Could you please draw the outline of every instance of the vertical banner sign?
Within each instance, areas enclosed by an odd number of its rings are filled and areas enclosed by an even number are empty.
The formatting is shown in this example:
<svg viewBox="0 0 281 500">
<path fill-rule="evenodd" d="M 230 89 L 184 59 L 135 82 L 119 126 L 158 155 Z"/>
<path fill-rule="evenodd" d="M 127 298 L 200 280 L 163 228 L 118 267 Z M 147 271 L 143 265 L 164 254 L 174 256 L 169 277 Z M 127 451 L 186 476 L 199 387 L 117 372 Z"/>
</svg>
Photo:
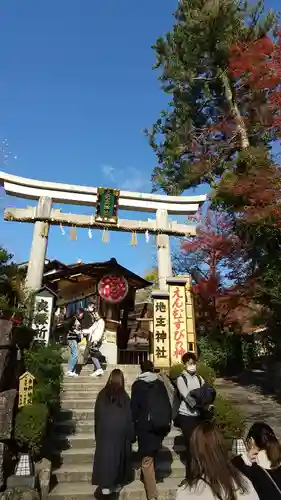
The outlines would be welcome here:
<svg viewBox="0 0 281 500">
<path fill-rule="evenodd" d="M 156 291 L 152 293 L 154 305 L 153 334 L 153 348 L 154 364 L 155 368 L 168 368 L 170 365 L 170 353 L 169 330 L 169 296 L 167 292 Z"/>
<path fill-rule="evenodd" d="M 118 220 L 118 208 L 120 191 L 116 189 L 99 187 L 97 192 L 97 196 L 96 213 L 95 220 L 98 222 L 107 222 L 113 224 L 117 224 Z"/>
<path fill-rule="evenodd" d="M 46 344 L 48 344 L 50 336 L 52 322 L 54 301 L 55 300 L 56 294 L 44 286 L 35 294 L 34 303 L 34 313 L 32 326 L 37 332 L 35 339 L 43 342 Z"/>
<path fill-rule="evenodd" d="M 187 319 L 186 318 L 187 331 L 187 343 L 188 351 L 195 352 L 196 352 L 196 338 L 195 321 L 194 314 L 193 299 L 191 289 L 191 277 L 190 274 L 187 278 L 186 287 L 185 285 L 186 297 L 186 313 Z"/>
<path fill-rule="evenodd" d="M 171 364 L 180 363 L 182 356 L 187 350 L 187 337 L 186 322 L 187 318 L 186 313 L 186 308 L 185 287 L 186 279 L 178 278 L 172 278 L 167 281 L 169 285 L 170 309 L 170 338 L 171 360 Z"/>
</svg>

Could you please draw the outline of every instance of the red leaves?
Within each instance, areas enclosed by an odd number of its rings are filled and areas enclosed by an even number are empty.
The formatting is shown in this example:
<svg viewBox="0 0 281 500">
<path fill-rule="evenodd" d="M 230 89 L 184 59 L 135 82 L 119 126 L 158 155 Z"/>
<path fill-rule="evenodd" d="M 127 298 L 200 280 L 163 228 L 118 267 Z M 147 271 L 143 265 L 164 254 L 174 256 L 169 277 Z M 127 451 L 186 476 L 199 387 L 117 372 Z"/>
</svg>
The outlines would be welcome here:
<svg viewBox="0 0 281 500">
<path fill-rule="evenodd" d="M 260 120 L 264 126 L 272 129 L 276 136 L 281 136 L 281 54 L 281 31 L 279 31 L 274 41 L 266 36 L 253 42 L 247 44 L 243 43 L 233 45 L 230 52 L 229 70 L 236 82 L 236 86 L 240 91 L 247 92 L 251 101 L 256 102 L 259 109 L 257 111 L 260 115 Z"/>
<path fill-rule="evenodd" d="M 238 261 L 241 256 L 241 245 L 239 239 L 232 231 L 231 221 L 227 214 L 217 213 L 208 209 L 206 215 L 199 218 L 199 222 L 197 235 L 193 240 L 185 241 L 182 246 L 182 250 L 194 257 L 194 264 L 191 259 L 191 268 L 194 267 L 199 270 L 197 281 L 193 288 L 196 304 L 196 309 L 199 316 L 199 321 L 205 325 L 205 329 L 209 330 L 221 329 L 225 326 L 230 325 L 228 319 L 231 311 L 238 307 L 243 297 L 239 285 L 239 265 Z"/>
<path fill-rule="evenodd" d="M 260 148 L 247 148 L 249 149 L 241 153 L 237 163 L 237 170 L 225 177 L 220 183 L 217 190 L 218 195 L 225 200 L 231 210 L 236 213 L 236 217 L 241 220 L 250 224 L 254 223 L 265 224 L 272 227 L 280 227 L 281 221 L 280 189 L 281 185 L 281 174 L 279 165 L 274 164 L 271 159 L 267 150 Z"/>
</svg>

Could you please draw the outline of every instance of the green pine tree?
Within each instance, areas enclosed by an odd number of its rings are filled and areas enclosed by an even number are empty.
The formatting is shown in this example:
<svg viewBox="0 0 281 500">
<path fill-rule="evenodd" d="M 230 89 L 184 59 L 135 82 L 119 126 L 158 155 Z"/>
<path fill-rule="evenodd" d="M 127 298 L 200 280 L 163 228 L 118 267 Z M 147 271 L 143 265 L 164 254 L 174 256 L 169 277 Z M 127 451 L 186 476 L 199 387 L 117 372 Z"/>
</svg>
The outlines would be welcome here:
<svg viewBox="0 0 281 500">
<path fill-rule="evenodd" d="M 157 40 L 154 46 L 156 53 L 156 68 L 160 69 L 160 79 L 164 91 L 171 98 L 168 109 L 163 112 L 148 134 L 151 145 L 156 152 L 158 163 L 153 172 L 154 189 L 163 189 L 167 194 L 177 194 L 183 192 L 186 188 L 206 182 L 213 186 L 223 173 L 233 166 L 233 159 L 238 150 L 257 144 L 257 135 L 253 125 L 255 121 L 252 108 L 251 118 L 245 126 L 243 116 L 248 114 L 252 103 L 248 99 L 239 106 L 236 97 L 237 90 L 234 82 L 228 71 L 229 61 L 229 50 L 233 43 L 257 39 L 272 30 L 276 22 L 276 17 L 271 11 L 263 17 L 263 1 L 259 0 L 253 7 L 240 0 L 181 0 L 174 15 L 175 19 L 173 30 Z M 260 137 L 264 145 L 264 137 Z"/>
</svg>

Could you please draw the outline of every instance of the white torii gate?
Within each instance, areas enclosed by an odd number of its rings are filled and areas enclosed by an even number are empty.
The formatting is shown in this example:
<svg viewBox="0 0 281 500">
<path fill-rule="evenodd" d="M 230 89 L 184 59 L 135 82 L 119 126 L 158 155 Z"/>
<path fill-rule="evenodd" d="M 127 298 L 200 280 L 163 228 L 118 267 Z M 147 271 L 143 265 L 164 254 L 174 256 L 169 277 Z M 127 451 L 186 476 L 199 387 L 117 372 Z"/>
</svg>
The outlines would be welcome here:
<svg viewBox="0 0 281 500">
<path fill-rule="evenodd" d="M 5 192 L 9 195 L 38 201 L 37 207 L 28 207 L 23 209 L 15 208 L 7 208 L 4 212 L 4 220 L 34 223 L 34 230 L 26 281 L 27 288 L 34 289 L 41 288 L 48 240 L 48 236 L 50 224 L 98 229 L 107 228 L 111 230 L 140 233 L 148 232 L 156 235 L 158 267 L 159 288 L 164 291 L 167 287 L 166 279 L 172 276 L 172 271 L 169 236 L 195 236 L 197 227 L 169 221 L 168 214 L 194 215 L 206 200 L 206 195 L 192 196 L 173 196 L 125 191 L 120 191 L 118 208 L 125 210 L 141 212 L 156 213 L 156 220 L 134 220 L 118 219 L 117 225 L 96 221 L 93 216 L 80 214 L 64 213 L 57 209 L 52 209 L 52 203 L 71 204 L 95 206 L 97 201 L 98 188 L 92 187 L 43 181 L 16 176 L 0 171 L 0 184 L 4 186 Z"/>
</svg>

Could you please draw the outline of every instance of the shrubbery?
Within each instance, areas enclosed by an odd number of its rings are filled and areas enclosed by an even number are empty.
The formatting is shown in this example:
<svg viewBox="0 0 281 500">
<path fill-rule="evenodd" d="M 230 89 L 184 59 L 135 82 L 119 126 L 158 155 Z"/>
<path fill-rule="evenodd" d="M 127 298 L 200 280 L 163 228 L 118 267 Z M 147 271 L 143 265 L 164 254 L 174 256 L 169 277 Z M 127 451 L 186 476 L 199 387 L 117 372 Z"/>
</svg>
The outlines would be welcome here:
<svg viewBox="0 0 281 500">
<path fill-rule="evenodd" d="M 223 435 L 226 440 L 231 440 L 235 438 L 239 438 L 243 436 L 245 425 L 244 417 L 241 411 L 237 405 L 235 405 L 227 399 L 218 394 L 217 395 L 215 405 L 214 418 L 217 425 L 220 429 Z M 197 373 L 202 376 L 207 383 L 213 386 L 215 385 L 215 380 L 216 376 L 215 372 L 212 368 L 201 361 L 197 365 Z M 180 363 L 171 367 L 170 370 L 169 375 L 172 381 L 175 381 L 185 367 Z"/>
<path fill-rule="evenodd" d="M 38 454 L 42 448 L 48 427 L 53 420 L 60 407 L 60 394 L 63 377 L 62 362 L 60 351 L 55 345 L 34 345 L 31 349 L 24 351 L 24 360 L 25 370 L 29 371 L 35 378 L 35 383 L 32 404 L 24 407 L 20 410 L 16 416 L 15 423 L 15 431 L 14 436 L 20 447 L 34 454 Z"/>
<path fill-rule="evenodd" d="M 214 369 L 217 374 L 224 374 L 225 372 L 236 373 L 249 368 L 256 362 L 258 358 L 257 347 L 251 338 L 235 334 L 226 334 L 219 339 L 215 339 L 206 337 L 201 337 L 198 341 L 198 346 L 200 353 L 200 359 L 206 364 Z"/>
<path fill-rule="evenodd" d="M 14 433 L 15 440 L 22 449 L 30 451 L 34 455 L 40 453 L 43 440 L 46 433 L 48 421 L 48 406 L 42 403 L 33 403 L 25 406 L 20 410 L 16 417 Z"/>
<path fill-rule="evenodd" d="M 245 428 L 245 420 L 243 415 L 238 405 L 235 405 L 227 399 L 218 394 L 217 395 L 215 405 L 215 409 L 214 416 L 216 424 L 220 429 L 223 435 L 226 440 L 232 440 L 235 438 L 240 438 L 243 436 Z"/>
</svg>

